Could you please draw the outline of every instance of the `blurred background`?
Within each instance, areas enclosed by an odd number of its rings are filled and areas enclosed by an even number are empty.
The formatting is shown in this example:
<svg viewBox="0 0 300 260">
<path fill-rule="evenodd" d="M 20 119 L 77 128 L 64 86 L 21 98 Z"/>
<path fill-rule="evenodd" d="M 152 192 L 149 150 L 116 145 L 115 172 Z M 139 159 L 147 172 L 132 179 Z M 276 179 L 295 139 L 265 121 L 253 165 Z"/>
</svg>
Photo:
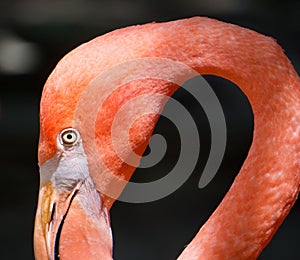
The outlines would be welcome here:
<svg viewBox="0 0 300 260">
<path fill-rule="evenodd" d="M 1 175 L 0 204 L 0 259 L 33 259 L 33 227 L 39 182 L 37 160 L 39 102 L 44 82 L 51 71 L 62 56 L 78 45 L 95 37 L 120 27 L 156 21 L 166 21 L 199 15 L 211 17 L 250 28 L 277 39 L 284 48 L 299 74 L 300 70 L 299 48 L 300 44 L 300 2 L 296 0 L 275 1 L 267 0 L 189 0 L 183 1 L 139 0 L 104 0 L 100 1 L 86 0 L 67 1 L 5 0 L 0 2 L 0 171 Z M 175 259 L 220 202 L 237 174 L 251 143 L 253 123 L 251 109 L 246 98 L 235 85 L 222 78 L 207 76 L 206 78 L 219 98 L 225 112 L 228 128 L 228 144 L 225 156 L 219 172 L 210 184 L 204 189 L 198 189 L 198 183 L 209 152 L 209 141 L 210 135 L 208 122 L 200 106 L 183 90 L 176 92 L 175 97 L 188 108 L 200 129 L 201 151 L 197 167 L 187 182 L 176 192 L 164 199 L 146 204 L 133 204 L 118 202 L 114 205 L 111 214 L 115 245 L 114 250 L 114 259 Z M 298 201 L 273 239 L 259 259 L 300 259 L 299 243 L 300 223 L 300 205 Z M 150 169 L 138 170 L 133 179 L 138 182 L 150 181 L 162 177 L 175 164 L 178 157 L 180 139 L 175 126 L 167 119 L 161 118 L 155 132 L 163 134 L 168 142 L 168 151 L 161 162 Z"/>
</svg>

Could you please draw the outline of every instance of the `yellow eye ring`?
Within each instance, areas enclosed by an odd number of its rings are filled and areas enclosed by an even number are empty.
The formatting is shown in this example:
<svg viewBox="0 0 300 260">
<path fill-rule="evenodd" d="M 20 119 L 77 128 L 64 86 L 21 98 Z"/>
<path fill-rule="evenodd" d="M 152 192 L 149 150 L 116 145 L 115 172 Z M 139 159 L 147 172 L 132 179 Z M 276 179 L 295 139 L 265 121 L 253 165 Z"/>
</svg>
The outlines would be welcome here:
<svg viewBox="0 0 300 260">
<path fill-rule="evenodd" d="M 60 134 L 60 139 L 62 144 L 67 146 L 71 146 L 76 144 L 77 143 L 79 139 L 79 135 L 78 131 L 72 128 L 66 128 L 68 129 L 64 129 Z"/>
</svg>

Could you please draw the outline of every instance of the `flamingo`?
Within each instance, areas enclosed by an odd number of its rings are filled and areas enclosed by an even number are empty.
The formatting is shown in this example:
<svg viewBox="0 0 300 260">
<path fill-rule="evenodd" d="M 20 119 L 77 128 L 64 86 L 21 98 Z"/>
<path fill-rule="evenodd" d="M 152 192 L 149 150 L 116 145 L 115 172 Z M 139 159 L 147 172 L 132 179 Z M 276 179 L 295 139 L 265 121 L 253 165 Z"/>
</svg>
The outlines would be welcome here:
<svg viewBox="0 0 300 260">
<path fill-rule="evenodd" d="M 138 161 L 146 148 L 159 114 L 167 100 L 179 86 L 173 82 L 182 82 L 193 75 L 192 71 L 202 74 L 211 74 L 225 78 L 237 84 L 247 96 L 252 107 L 254 116 L 253 142 L 247 157 L 239 173 L 221 203 L 178 258 L 181 259 L 256 259 L 269 242 L 297 199 L 300 181 L 299 163 L 300 119 L 300 83 L 298 75 L 278 44 L 272 39 L 245 28 L 208 18 L 196 17 L 163 23 L 153 23 L 116 30 L 85 43 L 69 53 L 60 61 L 46 82 L 42 93 L 40 117 L 40 135 L 38 156 L 40 169 L 40 190 L 35 222 L 34 249 L 36 259 L 112 259 L 112 233 L 110 227 L 109 210 L 136 168 L 138 162 L 130 164 L 123 158 L 130 158 L 134 152 Z M 122 74 L 122 68 L 128 68 L 128 62 L 134 61 L 143 62 L 142 72 L 156 70 L 156 59 L 170 61 L 191 68 L 186 70 L 165 66 L 158 68 L 169 79 L 151 78 L 135 79 L 124 85 L 122 80 L 114 82 L 114 75 Z M 117 139 L 113 140 L 111 131 L 119 110 L 130 101 L 145 95 L 152 98 L 143 101 L 141 107 L 128 106 L 123 112 L 119 124 Z M 141 115 L 129 127 L 128 132 L 122 129 L 133 112 Z M 131 73 L 122 77 L 129 77 L 137 71 L 130 67 Z M 112 74 L 110 70 L 117 66 L 117 74 Z M 97 91 L 93 91 L 90 85 L 95 85 Z M 121 155 L 116 152 L 116 147 L 121 151 Z M 98 99 L 103 99 L 99 104 Z"/>
</svg>

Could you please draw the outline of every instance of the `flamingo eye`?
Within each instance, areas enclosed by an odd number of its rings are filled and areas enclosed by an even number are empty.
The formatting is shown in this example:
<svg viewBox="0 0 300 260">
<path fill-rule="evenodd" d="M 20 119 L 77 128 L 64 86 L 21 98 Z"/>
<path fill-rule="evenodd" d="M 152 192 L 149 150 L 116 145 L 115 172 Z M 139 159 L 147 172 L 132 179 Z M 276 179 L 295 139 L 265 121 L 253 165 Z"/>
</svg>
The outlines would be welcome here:
<svg viewBox="0 0 300 260">
<path fill-rule="evenodd" d="M 80 135 L 79 135 L 78 131 L 72 128 L 66 128 L 68 129 L 64 129 L 60 134 L 60 138 L 59 138 L 61 143 L 66 146 L 72 146 L 76 144 L 78 142 L 79 138 Z"/>
</svg>

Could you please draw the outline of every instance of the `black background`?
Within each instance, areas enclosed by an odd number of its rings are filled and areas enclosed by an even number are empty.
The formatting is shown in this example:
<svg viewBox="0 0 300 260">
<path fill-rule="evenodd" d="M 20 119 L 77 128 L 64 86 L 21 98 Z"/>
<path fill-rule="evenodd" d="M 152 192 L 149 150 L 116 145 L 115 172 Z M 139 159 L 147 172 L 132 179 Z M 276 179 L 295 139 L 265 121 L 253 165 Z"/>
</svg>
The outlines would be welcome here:
<svg viewBox="0 0 300 260">
<path fill-rule="evenodd" d="M 223 0 L 151 1 L 108 1 L 79 1 L 24 1 L 9 0 L 0 2 L 0 190 L 0 259 L 33 259 L 32 232 L 38 189 L 37 147 L 39 126 L 38 121 L 39 101 L 43 85 L 48 75 L 62 56 L 81 43 L 117 28 L 154 21 L 166 21 L 198 15 L 211 17 L 250 28 L 277 39 L 284 48 L 299 74 L 300 68 L 299 50 L 300 42 L 300 2 L 296 0 L 277 1 L 265 0 L 245 1 L 239 0 L 221 1 Z M 111 214 L 114 237 L 114 259 L 174 259 L 193 236 L 217 206 L 230 186 L 248 151 L 252 135 L 252 114 L 247 100 L 235 85 L 223 79 L 211 77 L 206 77 L 218 96 L 225 112 L 228 128 L 228 144 L 221 168 L 214 180 L 205 188 L 200 190 L 197 186 L 209 149 L 209 133 L 207 120 L 201 109 L 187 93 L 182 90 L 175 94 L 176 98 L 190 110 L 200 130 L 201 152 L 198 165 L 191 177 L 178 191 L 160 201 L 144 204 L 133 204 L 117 202 L 113 208 Z M 259 259 L 299 259 L 300 253 L 298 249 L 300 228 L 300 205 L 296 203 L 290 214 Z M 164 135 L 168 142 L 168 151 L 164 159 L 156 166 L 150 169 L 139 170 L 134 178 L 137 182 L 153 180 L 167 174 L 167 169 L 177 162 L 179 137 L 176 128 L 166 119 L 162 118 L 155 131 Z M 18 53 L 15 48 L 11 56 L 6 56 L 7 40 L 29 43 L 30 51 Z M 15 63 L 9 68 L 10 62 L 15 59 Z"/>
</svg>

